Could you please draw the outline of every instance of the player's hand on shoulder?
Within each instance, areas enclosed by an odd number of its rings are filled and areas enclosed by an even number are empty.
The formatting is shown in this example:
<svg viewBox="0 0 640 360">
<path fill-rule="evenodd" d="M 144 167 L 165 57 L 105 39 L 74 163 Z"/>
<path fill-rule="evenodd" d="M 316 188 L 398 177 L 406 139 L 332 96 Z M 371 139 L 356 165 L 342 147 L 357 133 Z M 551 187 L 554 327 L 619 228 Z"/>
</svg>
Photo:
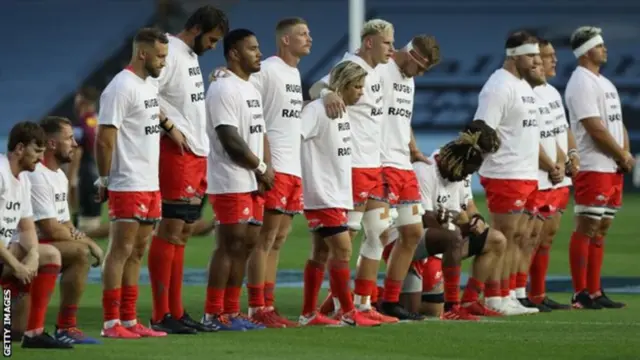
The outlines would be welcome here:
<svg viewBox="0 0 640 360">
<path fill-rule="evenodd" d="M 344 113 L 346 113 L 346 106 L 343 100 L 337 93 L 333 92 L 329 92 L 322 98 L 326 113 L 326 114 L 330 119 L 334 119 L 341 118 Z"/>
<path fill-rule="evenodd" d="M 411 161 L 412 163 L 417 162 L 422 162 L 427 164 L 430 165 L 432 164 L 432 161 L 425 155 L 421 152 L 411 153 Z"/>
<path fill-rule="evenodd" d="M 217 79 L 229 77 L 231 74 L 229 70 L 229 69 L 224 66 L 221 66 L 216 68 L 210 73 L 209 77 L 209 81 L 214 83 Z"/>
</svg>

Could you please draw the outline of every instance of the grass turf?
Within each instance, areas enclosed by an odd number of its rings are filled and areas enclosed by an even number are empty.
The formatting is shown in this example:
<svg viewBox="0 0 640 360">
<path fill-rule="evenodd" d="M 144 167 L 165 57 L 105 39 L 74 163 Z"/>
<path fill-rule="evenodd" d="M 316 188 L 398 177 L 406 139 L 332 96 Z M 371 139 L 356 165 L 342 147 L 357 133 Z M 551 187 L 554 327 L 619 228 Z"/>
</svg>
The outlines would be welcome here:
<svg viewBox="0 0 640 360">
<path fill-rule="evenodd" d="M 627 308 L 620 310 L 554 312 L 550 314 L 484 320 L 478 323 L 433 321 L 421 323 L 391 325 L 373 329 L 331 328 L 281 329 L 238 333 L 222 333 L 127 341 L 105 341 L 103 345 L 91 346 L 79 346 L 68 352 L 20 349 L 18 344 L 14 343 L 13 355 L 20 359 L 50 359 L 64 356 L 66 360 L 95 359 L 173 359 L 195 356 L 200 358 L 212 356 L 227 359 L 327 359 L 331 357 L 346 358 L 387 359 L 391 357 L 402 359 L 492 359 L 507 356 L 511 359 L 539 359 L 543 358 L 564 359 L 638 359 L 640 352 L 640 295 L 616 295 L 614 299 L 628 302 Z M 625 208 L 617 217 L 607 239 L 603 275 L 638 276 L 636 257 L 640 251 L 635 224 L 640 206 L 640 196 L 626 195 Z M 282 252 L 280 269 L 302 269 L 309 252 L 308 234 L 302 217 L 297 217 L 290 237 Z M 101 291 L 99 285 L 88 285 L 78 315 L 82 329 L 97 337 L 101 326 Z M 571 214 L 567 212 L 553 248 L 549 274 L 568 274 L 568 244 L 572 226 Z M 214 242 L 212 238 L 193 238 L 186 250 L 186 266 L 192 268 L 205 268 Z M 277 303 L 281 312 L 294 319 L 299 314 L 302 296 L 300 289 L 284 289 L 277 290 Z M 204 286 L 185 286 L 184 291 L 184 305 L 195 317 L 201 315 L 205 291 Z M 147 323 L 151 312 L 150 287 L 141 285 L 138 309 L 141 322 Z M 51 331 L 56 318 L 58 297 L 55 293 L 46 319 Z M 555 299 L 567 303 L 570 294 L 552 294 Z M 477 198 L 479 208 L 485 208 L 483 199 Z"/>
</svg>

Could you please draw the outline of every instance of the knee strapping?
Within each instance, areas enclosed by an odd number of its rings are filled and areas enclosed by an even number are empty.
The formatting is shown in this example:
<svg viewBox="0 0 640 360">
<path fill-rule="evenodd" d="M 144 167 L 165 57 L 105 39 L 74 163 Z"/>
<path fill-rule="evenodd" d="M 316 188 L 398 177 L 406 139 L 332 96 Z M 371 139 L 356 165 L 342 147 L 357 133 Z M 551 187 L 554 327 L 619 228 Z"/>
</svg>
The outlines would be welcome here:
<svg viewBox="0 0 640 360">
<path fill-rule="evenodd" d="M 384 231 L 388 229 L 391 223 L 390 221 L 390 217 L 383 217 L 387 209 L 381 208 L 376 209 L 365 212 L 363 218 L 364 238 L 360 250 L 360 255 L 373 260 L 381 260 L 384 247 L 380 239 Z"/>
<path fill-rule="evenodd" d="M 422 223 L 422 215 L 424 214 L 424 210 L 421 204 L 402 204 L 398 206 L 397 213 L 397 217 L 395 220 L 395 225 L 399 227 L 409 225 Z"/>
<path fill-rule="evenodd" d="M 363 228 L 361 224 L 363 219 L 364 213 L 356 211 L 349 211 L 347 215 L 347 226 L 350 230 L 355 231 L 359 231 Z"/>
<path fill-rule="evenodd" d="M 602 219 L 605 215 L 607 209 L 603 207 L 595 207 L 579 205 L 574 206 L 574 211 L 577 216 L 581 216 L 590 218 L 596 220 Z"/>
</svg>

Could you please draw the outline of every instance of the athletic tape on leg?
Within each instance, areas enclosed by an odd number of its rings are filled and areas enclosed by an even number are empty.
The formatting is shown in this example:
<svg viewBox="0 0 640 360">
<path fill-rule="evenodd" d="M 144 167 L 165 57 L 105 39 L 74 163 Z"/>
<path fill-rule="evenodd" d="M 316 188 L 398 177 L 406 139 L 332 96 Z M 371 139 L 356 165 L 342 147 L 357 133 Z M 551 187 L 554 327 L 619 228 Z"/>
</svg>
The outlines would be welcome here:
<svg viewBox="0 0 640 360">
<path fill-rule="evenodd" d="M 387 210 L 384 208 L 378 208 L 365 212 L 362 220 L 365 236 L 361 245 L 360 251 L 360 255 L 369 259 L 376 260 L 381 260 L 384 248 L 381 242 L 380 238 L 384 231 L 388 229 L 390 225 L 390 217 L 384 217 Z"/>
</svg>

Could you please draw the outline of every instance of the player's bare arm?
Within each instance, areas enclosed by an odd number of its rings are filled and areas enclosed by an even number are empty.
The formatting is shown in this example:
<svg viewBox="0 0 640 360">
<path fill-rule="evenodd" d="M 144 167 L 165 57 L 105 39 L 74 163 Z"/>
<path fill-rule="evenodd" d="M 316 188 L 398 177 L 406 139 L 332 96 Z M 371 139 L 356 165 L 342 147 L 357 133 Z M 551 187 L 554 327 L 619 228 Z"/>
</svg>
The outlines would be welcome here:
<svg viewBox="0 0 640 360">
<path fill-rule="evenodd" d="M 112 156 L 116 141 L 118 129 L 114 126 L 110 125 L 99 125 L 96 137 L 95 154 L 99 177 L 97 185 L 99 189 L 97 201 L 100 202 L 104 200 L 106 188 L 108 184 L 108 176 L 111 168 Z"/>
<path fill-rule="evenodd" d="M 22 261 L 29 273 L 35 276 L 39 265 L 38 240 L 35 224 L 32 218 L 23 218 L 18 222 L 19 241 L 20 245 L 26 254 Z"/>
<path fill-rule="evenodd" d="M 625 147 L 620 147 L 607 129 L 602 123 L 600 117 L 589 117 L 591 118 L 582 119 L 581 122 L 589 135 L 601 151 L 615 159 L 619 164 L 622 169 L 626 171 L 632 168 L 634 160 L 630 153 L 623 148 Z"/>
<path fill-rule="evenodd" d="M 173 141 L 184 151 L 189 149 L 186 139 L 183 133 L 175 127 L 174 123 L 161 112 L 159 115 L 160 125 L 162 128 Z"/>
<path fill-rule="evenodd" d="M 418 161 L 424 162 L 428 164 L 432 164 L 432 163 L 428 158 L 428 157 L 423 154 L 418 147 L 415 139 L 413 130 L 411 130 L 411 137 L 409 145 L 411 160 L 411 162 L 415 162 Z"/>
<path fill-rule="evenodd" d="M 230 125 L 220 125 L 215 128 L 216 132 L 225 151 L 236 164 L 246 169 L 252 170 L 256 169 L 260 166 L 261 161 L 251 150 L 247 144 L 238 133 L 237 128 Z"/>
<path fill-rule="evenodd" d="M 264 162 L 267 166 L 267 170 L 264 174 L 260 174 L 257 172 L 258 179 L 266 188 L 266 190 L 270 190 L 273 186 L 275 175 L 272 164 L 271 157 L 271 151 L 269 142 L 267 134 L 265 132 L 263 140 L 263 154 Z"/>
<path fill-rule="evenodd" d="M 309 93 L 312 100 L 322 98 L 324 103 L 327 116 L 332 119 L 341 118 L 346 111 L 346 106 L 343 100 L 339 95 L 334 92 L 329 88 L 329 85 L 324 78 L 317 82 L 310 88 Z"/>
<path fill-rule="evenodd" d="M 567 175 L 572 177 L 576 175 L 580 169 L 580 158 L 579 154 L 577 150 L 575 137 L 571 129 L 567 129 L 567 134 L 568 146 L 567 157 L 568 161 L 565 163 L 565 167 L 567 170 Z"/>
<path fill-rule="evenodd" d="M 561 173 L 559 168 L 555 161 L 555 159 L 551 159 L 546 153 L 541 144 L 539 147 L 539 165 L 540 169 L 548 173 L 553 184 L 556 184 L 562 181 L 565 173 Z"/>
<path fill-rule="evenodd" d="M 624 126 L 624 145 L 623 149 L 628 152 L 630 151 L 630 142 L 628 132 L 626 126 Z"/>
</svg>

